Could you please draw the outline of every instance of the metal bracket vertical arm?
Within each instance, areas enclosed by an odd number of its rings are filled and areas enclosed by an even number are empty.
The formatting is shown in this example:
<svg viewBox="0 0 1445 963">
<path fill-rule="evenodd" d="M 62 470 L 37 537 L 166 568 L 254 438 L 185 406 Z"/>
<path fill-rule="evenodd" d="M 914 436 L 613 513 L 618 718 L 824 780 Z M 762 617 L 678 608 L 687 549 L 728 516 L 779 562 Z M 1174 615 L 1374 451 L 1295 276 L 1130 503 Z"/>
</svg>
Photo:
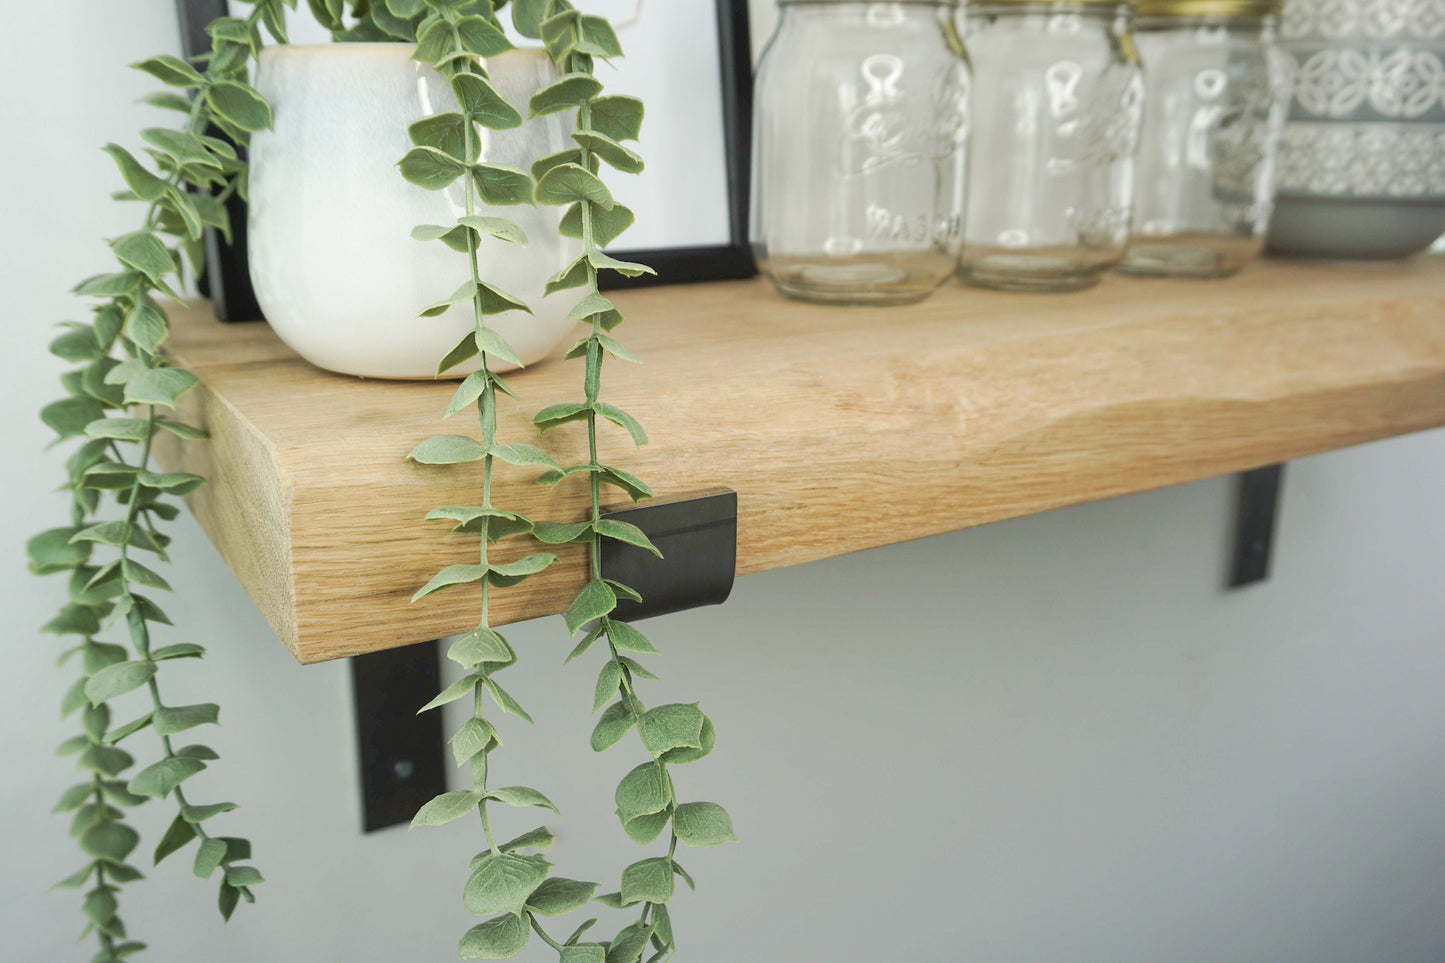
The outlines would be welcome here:
<svg viewBox="0 0 1445 963">
<path fill-rule="evenodd" d="M 1231 589 L 1241 587 L 1268 579 L 1284 468 L 1282 463 L 1241 473 L 1239 477 L 1235 541 L 1228 584 Z"/>
<path fill-rule="evenodd" d="M 418 714 L 418 710 L 432 700 L 441 687 L 439 644 L 434 642 L 358 656 L 351 660 L 357 746 L 360 770 L 365 832 L 372 832 L 411 820 L 416 811 L 433 797 L 446 791 L 445 745 L 440 711 Z"/>
</svg>

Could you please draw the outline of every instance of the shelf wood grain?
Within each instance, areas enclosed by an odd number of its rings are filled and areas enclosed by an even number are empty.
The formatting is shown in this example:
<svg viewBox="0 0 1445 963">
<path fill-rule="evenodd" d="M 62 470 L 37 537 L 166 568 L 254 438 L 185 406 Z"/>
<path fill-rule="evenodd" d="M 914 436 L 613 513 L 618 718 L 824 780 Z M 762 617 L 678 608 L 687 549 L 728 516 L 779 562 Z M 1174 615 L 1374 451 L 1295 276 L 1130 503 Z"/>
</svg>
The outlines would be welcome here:
<svg viewBox="0 0 1445 963">
<path fill-rule="evenodd" d="M 603 396 L 639 416 L 652 442 L 638 451 L 621 431 L 606 431 L 604 460 L 648 480 L 660 498 L 724 486 L 739 492 L 737 572 L 745 574 L 1277 462 L 1445 424 L 1445 259 L 1425 257 L 1403 264 L 1257 264 L 1225 282 L 1177 282 L 1109 278 L 1094 291 L 1068 296 L 989 293 L 950 285 L 922 305 L 902 308 L 825 308 L 782 300 L 761 280 L 654 289 L 616 295 L 631 320 L 619 333 L 645 365 L 606 364 Z M 196 517 L 297 660 L 307 664 L 463 632 L 475 623 L 476 594 L 462 589 L 410 604 L 413 591 L 445 564 L 474 561 L 474 542 L 421 519 L 434 506 L 477 502 L 480 467 L 419 468 L 403 457 L 419 440 L 441 431 L 475 432 L 465 415 L 441 422 L 452 384 L 369 381 L 332 374 L 307 366 L 262 324 L 222 325 L 200 304 L 173 309 L 173 354 L 203 382 L 184 404 L 183 416 L 212 432 L 210 443 L 180 443 L 163 434 L 162 462 L 213 480 L 189 499 Z M 497 624 L 560 612 L 584 579 L 584 557 L 570 548 L 549 572 L 493 597 Z M 543 405 L 581 397 L 581 364 L 551 360 L 510 379 L 527 404 L 507 406 L 500 429 L 503 440 L 534 441 L 529 415 Z M 573 520 L 585 514 L 585 486 L 537 487 L 524 472 L 501 466 L 496 503 L 541 519 Z M 541 442 L 563 463 L 585 460 L 585 432 L 570 424 Z"/>
</svg>

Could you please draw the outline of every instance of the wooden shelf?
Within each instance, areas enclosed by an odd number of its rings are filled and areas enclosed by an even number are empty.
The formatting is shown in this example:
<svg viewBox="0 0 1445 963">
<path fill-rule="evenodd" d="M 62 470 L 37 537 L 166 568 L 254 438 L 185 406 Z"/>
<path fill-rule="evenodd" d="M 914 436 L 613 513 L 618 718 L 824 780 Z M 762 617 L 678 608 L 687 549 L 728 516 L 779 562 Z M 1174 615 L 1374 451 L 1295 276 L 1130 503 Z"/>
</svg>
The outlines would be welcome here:
<svg viewBox="0 0 1445 963">
<path fill-rule="evenodd" d="M 824 308 L 782 300 L 763 280 L 656 289 L 617 296 L 631 320 L 619 333 L 646 365 L 607 364 L 603 396 L 635 413 L 647 426 L 652 443 L 637 451 L 621 432 L 607 432 L 605 460 L 648 480 L 660 498 L 726 485 L 739 493 L 738 574 L 756 572 L 1065 506 L 1226 473 L 1445 424 L 1445 259 L 1425 257 L 1403 264 L 1258 264 L 1232 280 L 1208 282 L 1148 281 L 1112 277 L 1084 295 L 1013 295 L 948 286 L 922 305 L 903 308 Z M 421 519 L 434 506 L 477 502 L 479 467 L 423 468 L 404 461 L 413 444 L 434 433 L 472 429 L 465 416 L 441 423 L 452 383 L 397 383 L 352 379 L 311 368 L 259 324 L 222 325 L 200 305 L 173 310 L 175 356 L 203 381 L 183 414 L 212 431 L 211 443 L 164 445 L 162 462 L 212 479 L 190 502 L 200 522 L 297 660 L 308 663 L 408 644 L 466 630 L 475 623 L 475 596 L 462 590 L 410 604 L 413 591 L 446 563 L 473 561 L 474 542 Z M 499 624 L 561 611 L 584 579 L 582 554 L 569 549 L 549 572 L 497 597 L 492 607 Z M 527 405 L 510 407 L 500 429 L 503 440 L 531 440 L 534 409 L 580 396 L 581 365 L 552 361 L 512 378 Z M 579 486 L 552 491 L 507 468 L 496 503 L 546 520 L 582 518 L 587 495 Z M 543 442 L 562 462 L 584 460 L 585 435 L 573 424 Z"/>
</svg>

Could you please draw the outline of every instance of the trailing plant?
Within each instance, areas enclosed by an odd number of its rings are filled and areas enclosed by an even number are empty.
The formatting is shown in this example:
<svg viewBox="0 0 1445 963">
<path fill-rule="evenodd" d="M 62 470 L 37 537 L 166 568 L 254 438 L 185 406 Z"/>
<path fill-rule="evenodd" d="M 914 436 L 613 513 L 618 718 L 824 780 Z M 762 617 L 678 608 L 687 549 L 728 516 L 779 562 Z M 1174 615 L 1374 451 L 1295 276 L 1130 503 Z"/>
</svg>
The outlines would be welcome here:
<svg viewBox="0 0 1445 963">
<path fill-rule="evenodd" d="M 654 962 L 672 956 L 677 945 L 668 908 L 678 877 L 692 887 L 695 882 L 675 858 L 678 845 L 705 849 L 735 840 L 731 820 L 724 808 L 712 802 L 680 802 L 669 767 L 705 758 L 716 742 L 714 725 L 696 704 L 671 703 L 648 709 L 638 694 L 637 681 L 658 679 L 634 657 L 659 651 L 638 629 L 614 615 L 620 599 L 642 600 L 632 588 L 604 577 L 601 562 L 602 539 L 611 539 L 661 555 L 640 528 L 602 515 L 602 487 L 617 488 L 635 501 L 652 496 L 645 483 L 599 458 L 599 425 L 603 420 L 625 431 L 637 447 L 647 443 L 644 428 L 632 415 L 600 398 L 604 357 L 637 364 L 637 359 L 609 334 L 625 320 L 615 304 L 599 291 L 599 272 L 608 270 L 630 277 L 653 272 L 648 266 L 614 259 L 602 250 L 633 224 L 634 214 L 616 200 L 598 175 L 603 163 L 623 174 L 641 173 L 643 159 L 623 143 L 639 139 L 644 110 L 640 100 L 606 95 L 593 74 L 595 59 L 622 56 L 616 34 L 603 18 L 583 15 L 566 0 L 520 0 L 514 10 L 518 29 L 542 41 L 565 76 L 532 97 L 532 113 L 544 113 L 560 103 L 576 108 L 575 148 L 534 164 L 538 202 L 567 207 L 560 226 L 561 234 L 582 240 L 583 254 L 548 283 L 547 293 L 580 288 L 583 296 L 571 313 L 590 327 L 589 334 L 570 348 L 565 358 L 584 360 L 583 400 L 550 405 L 535 415 L 534 424 L 544 433 L 577 420 L 586 422 L 589 461 L 548 472 L 541 480 L 554 485 L 585 476 L 590 494 L 590 517 L 579 523 L 538 526 L 537 535 L 549 544 L 580 543 L 587 546 L 590 577 L 563 616 L 570 634 L 586 632 L 567 659 L 576 659 L 601 639 L 606 642 L 606 656 L 596 682 L 593 709 L 602 713 L 590 742 L 597 752 L 618 744 L 633 728 L 649 760 L 630 770 L 613 794 L 622 826 L 632 841 L 648 845 L 667 832 L 666 854 L 639 860 L 622 870 L 619 889 L 599 899 L 616 908 L 635 908 L 637 915 L 609 944 L 606 963 L 636 963 L 652 945 Z"/>
<path fill-rule="evenodd" d="M 409 457 L 423 464 L 481 463 L 481 505 L 441 507 L 427 515 L 478 539 L 478 564 L 447 566 L 416 597 L 463 585 L 480 587 L 479 623 L 449 650 L 465 674 L 422 711 L 470 697 L 471 715 L 450 740 L 455 760 L 470 769 L 472 788 L 443 794 L 421 808 L 413 825 L 440 825 L 477 812 L 486 847 L 471 860 L 463 906 L 488 919 L 468 930 L 458 945 L 463 958 L 502 959 L 522 951 L 534 931 L 566 963 L 638 963 L 652 948 L 651 963 L 671 957 L 676 944 L 668 909 L 677 877 L 693 882 L 675 859 L 678 846 L 709 847 L 733 840 L 731 820 L 715 803 L 678 803 L 670 767 L 704 757 L 716 742 L 712 724 L 694 703 L 645 707 L 637 681 L 657 679 L 635 657 L 658 651 L 635 627 L 613 616 L 619 599 L 638 595 L 600 572 L 601 539 L 610 538 L 657 553 L 643 531 L 602 515 L 603 485 L 639 500 L 652 495 L 643 481 L 599 461 L 599 418 L 625 429 L 639 446 L 647 439 L 635 418 L 600 398 L 603 357 L 637 361 L 609 334 L 624 318 L 598 287 L 601 270 L 634 276 L 652 269 L 612 258 L 603 252 L 635 219 L 598 177 L 603 163 L 622 173 L 640 173 L 644 162 L 625 142 L 638 139 L 644 107 L 632 97 L 602 96 L 593 61 L 623 55 L 615 32 L 605 18 L 583 15 L 565 0 L 517 0 L 510 11 L 520 34 L 542 41 L 562 75 L 530 98 L 529 116 L 575 113 L 574 148 L 537 161 L 529 172 L 484 162 L 481 131 L 518 128 L 523 115 L 491 85 L 484 61 L 512 47 L 497 17 L 507 0 L 307 0 L 312 13 L 339 41 L 414 41 L 417 59 L 436 68 L 450 83 L 460 110 L 426 118 L 408 129 L 414 147 L 399 163 L 403 177 L 430 191 L 462 183 L 466 213 L 453 224 L 417 226 L 417 240 L 444 243 L 468 259 L 469 281 L 421 313 L 426 317 L 469 304 L 474 326 L 441 362 L 438 375 L 477 358 L 478 369 L 459 384 L 445 417 L 474 409 L 481 435 L 440 434 L 416 446 Z M 248 82 L 248 65 L 261 48 L 261 27 L 285 43 L 288 0 L 249 0 L 249 16 L 221 18 L 210 25 L 211 53 L 192 62 L 162 55 L 137 65 L 173 89 L 148 101 L 186 114 L 182 130 L 144 130 L 148 163 L 115 144 L 107 147 L 128 189 L 116 197 L 147 204 L 143 227 L 111 242 L 119 270 L 82 281 L 76 293 L 97 299 L 89 324 L 69 324 L 51 351 L 77 367 L 61 378 L 68 395 L 41 413 L 62 440 L 80 441 L 67 463 L 71 522 L 29 542 L 32 571 L 69 574 L 69 601 L 45 630 L 81 639 L 61 657 L 81 669 L 61 708 L 81 715 L 81 733 L 62 745 L 88 775 L 59 800 L 89 862 L 60 885 L 88 889 L 83 908 L 100 945 L 97 961 L 121 960 L 146 948 L 128 937 L 118 912 L 120 885 L 142 877 L 126 860 L 140 842 L 120 808 L 169 797 L 178 810 L 154 852 L 155 863 L 199 839 L 194 872 L 207 879 L 220 870 L 219 908 L 226 919 L 260 881 L 245 838 L 212 836 L 205 824 L 235 804 L 195 805 L 180 785 L 218 757 L 203 744 L 175 748 L 170 737 L 220 718 L 216 704 L 172 706 L 163 702 L 159 667 L 171 660 L 203 656 L 199 644 L 152 645 L 153 628 L 171 621 L 143 590 L 168 591 L 164 577 L 135 558 L 142 551 L 167 561 L 165 525 L 180 512 L 174 500 L 205 483 L 195 474 L 161 472 L 152 465 L 153 441 L 164 432 L 192 442 L 205 436 L 173 413 L 197 380 L 162 354 L 169 327 L 156 297 L 177 298 L 184 260 L 199 269 L 205 228 L 230 233 L 224 203 L 246 189 L 246 168 L 234 147 L 271 124 L 270 108 Z M 627 773 L 613 796 L 625 832 L 645 845 L 667 833 L 667 854 L 639 860 L 622 871 L 617 891 L 596 898 L 597 884 L 555 876 L 543 853 L 554 839 L 546 826 L 498 843 L 488 806 L 557 808 L 538 789 L 489 786 L 490 756 L 502 743 L 486 704 L 529 721 L 529 715 L 495 678 L 519 657 L 490 621 L 490 597 L 545 570 L 557 557 L 545 550 L 505 564 L 490 555 L 498 542 L 521 538 L 587 545 L 591 577 L 564 617 L 571 635 L 586 631 L 567 662 L 605 639 L 607 654 L 596 685 L 594 750 L 610 749 L 635 728 L 648 760 Z M 590 328 L 565 357 L 585 360 L 584 401 L 549 405 L 534 418 L 539 432 L 585 421 L 590 452 L 587 463 L 562 468 L 538 446 L 497 438 L 500 396 L 516 397 L 491 362 L 521 363 L 487 318 L 528 305 L 483 277 L 479 249 L 484 238 L 525 245 L 522 229 L 489 209 L 533 202 L 564 207 L 560 233 L 581 242 L 582 255 L 547 283 L 546 293 L 583 289 L 571 316 Z M 581 522 L 533 521 L 492 502 L 499 467 L 544 472 L 539 481 L 555 486 L 584 475 L 590 490 L 590 516 Z M 585 942 L 591 918 L 560 940 L 548 935 L 541 918 L 570 914 L 594 900 L 634 915 L 610 941 Z M 135 760 L 117 744 L 148 727 L 159 737 L 159 760 L 129 776 Z M 112 700 L 143 688 L 149 697 L 139 717 L 112 726 Z M 124 621 L 130 648 L 106 639 Z"/>
<path fill-rule="evenodd" d="M 468 931 L 458 947 L 463 957 L 497 959 L 513 957 L 527 945 L 532 930 L 556 950 L 562 963 L 637 963 L 652 945 L 654 961 L 672 955 L 676 942 L 667 908 L 677 875 L 693 883 L 675 859 L 677 845 L 713 846 L 733 840 L 731 820 L 721 807 L 705 801 L 678 805 L 668 767 L 704 757 L 716 741 L 712 724 L 696 705 L 672 704 L 648 710 L 636 693 L 636 679 L 655 677 L 630 655 L 658 651 L 635 627 L 611 617 L 619 597 L 637 598 L 635 591 L 600 574 L 600 539 L 611 538 L 658 553 L 645 534 L 630 524 L 601 517 L 601 486 L 611 484 L 637 500 L 652 494 L 640 480 L 598 461 L 598 416 L 625 428 L 639 446 L 646 438 L 635 418 L 599 399 L 602 354 L 637 361 L 609 333 L 623 317 L 597 287 L 600 269 L 636 276 L 652 269 L 613 259 L 601 250 L 633 223 L 633 212 L 615 202 L 599 175 L 602 160 L 623 173 L 640 173 L 643 159 L 621 142 L 638 138 L 644 108 L 633 98 L 601 97 L 602 86 L 592 74 L 593 59 L 623 56 L 617 36 L 605 18 L 582 15 L 566 2 L 521 0 L 512 6 L 513 24 L 522 35 L 542 40 L 564 75 L 531 96 L 530 116 L 576 112 L 575 147 L 534 163 L 535 202 L 566 207 L 560 231 L 582 242 L 582 255 L 547 284 L 546 294 L 583 287 L 583 296 L 570 314 L 592 329 L 566 356 L 586 359 L 585 401 L 548 406 L 534 419 L 541 432 L 572 421 L 587 421 L 590 461 L 564 470 L 534 446 L 497 444 L 498 393 L 516 396 L 489 368 L 488 356 L 518 365 L 517 356 L 484 319 L 501 311 L 526 310 L 524 303 L 482 279 L 476 250 L 482 237 L 526 243 L 515 223 L 476 214 L 476 201 L 491 205 L 531 202 L 534 189 L 517 183 L 516 173 L 480 162 L 475 125 L 496 130 L 520 126 L 522 116 L 492 88 L 477 60 L 511 48 L 491 17 L 468 18 L 441 4 L 418 23 L 418 58 L 447 75 L 462 111 L 421 120 L 409 130 L 415 146 L 400 163 L 404 177 L 423 188 L 441 191 L 462 180 L 467 213 L 453 225 L 420 225 L 413 234 L 420 240 L 439 241 L 467 254 L 471 278 L 448 298 L 422 311 L 428 317 L 469 301 L 476 326 L 442 361 L 438 374 L 481 354 L 481 367 L 458 387 L 446 416 L 476 406 L 483 440 L 457 435 L 433 436 L 410 455 L 423 464 L 482 463 L 483 503 L 477 507 L 441 507 L 427 516 L 479 537 L 480 564 L 448 566 L 416 594 L 418 598 L 458 585 L 480 584 L 482 621 L 448 653 L 468 673 L 426 708 L 472 696 L 473 714 L 451 739 L 457 764 L 471 763 L 473 789 L 440 795 L 419 812 L 413 825 L 438 825 L 478 812 L 489 849 L 474 857 L 462 899 L 474 914 L 498 914 Z M 579 942 L 591 919 L 560 944 L 546 933 L 537 917 L 572 912 L 590 900 L 597 884 L 552 876 L 543 856 L 517 852 L 551 844 L 545 827 L 499 847 L 490 828 L 489 802 L 556 808 L 541 793 L 525 787 L 487 789 L 488 756 L 501 742 L 483 713 L 485 691 L 502 711 L 527 716 L 492 676 L 516 662 L 515 650 L 488 622 L 490 591 L 510 587 L 548 568 L 556 556 L 540 552 L 505 566 L 488 560 L 488 543 L 529 534 L 547 544 L 586 543 L 592 577 L 565 615 L 571 634 L 595 622 L 568 661 L 604 637 L 610 653 L 597 682 L 594 711 L 604 711 L 590 741 L 598 752 L 618 743 L 635 725 L 650 759 L 625 776 L 614 795 L 623 827 L 635 841 L 649 844 L 670 828 L 667 855 L 637 861 L 623 870 L 619 889 L 598 899 L 615 908 L 637 908 L 637 916 L 606 943 Z M 516 466 L 544 466 L 549 485 L 585 473 L 591 492 L 590 518 L 578 523 L 535 522 L 491 504 L 493 475 L 497 460 Z"/>
<path fill-rule="evenodd" d="M 219 908 L 226 919 L 263 877 L 248 861 L 252 845 L 244 838 L 212 835 L 209 820 L 237 807 L 232 803 L 197 804 L 181 786 L 218 756 L 201 743 L 177 748 L 172 737 L 219 720 L 217 704 L 172 705 L 163 699 L 161 668 L 174 660 L 203 657 L 204 648 L 191 642 L 154 646 L 154 628 L 172 623 L 148 592 L 171 590 L 164 576 L 138 558 L 143 553 L 168 562 L 165 526 L 180 512 L 175 501 L 204 483 L 197 475 L 161 472 L 153 465 L 153 441 L 163 432 L 191 442 L 205 436 L 170 413 L 197 380 L 161 354 L 169 326 L 156 296 L 178 297 L 183 257 L 198 264 L 206 226 L 229 232 L 224 204 L 233 192 L 245 192 L 245 172 L 233 144 L 244 144 L 250 132 L 270 126 L 270 110 L 247 81 L 247 63 L 261 45 L 260 26 L 284 40 L 284 0 L 254 0 L 247 18 L 221 18 L 209 26 L 213 46 L 203 70 L 172 56 L 158 56 L 135 65 L 172 89 L 146 98 L 150 104 L 185 114 L 182 129 L 144 129 L 146 161 L 115 143 L 106 147 L 127 188 L 115 197 L 144 206 L 140 227 L 109 242 L 117 269 L 85 280 L 74 291 L 94 303 L 88 323 L 67 323 L 49 350 L 74 367 L 60 378 L 66 396 L 44 407 L 41 417 L 62 441 L 80 442 L 65 464 L 71 504 L 69 524 L 43 532 L 27 544 L 31 568 L 37 574 L 68 574 L 68 602 L 43 630 L 80 640 L 59 658 L 79 670 L 62 703 L 63 715 L 80 714 L 82 732 L 61 745 L 61 754 L 74 754 L 85 779 L 66 790 L 55 810 L 72 813 L 71 832 L 88 862 L 58 885 L 86 890 L 82 909 L 99 945 L 95 961 L 117 961 L 145 949 L 145 944 L 129 938 L 118 904 L 122 885 L 143 877 L 127 860 L 141 840 L 122 810 L 155 799 L 171 799 L 177 813 L 153 851 L 155 864 L 197 839 L 195 874 L 208 879 L 220 871 Z M 132 736 L 150 728 L 159 758 L 133 773 Z M 133 691 L 143 694 L 140 715 L 116 725 L 117 699 Z M 129 647 L 109 640 L 122 624 Z"/>
</svg>

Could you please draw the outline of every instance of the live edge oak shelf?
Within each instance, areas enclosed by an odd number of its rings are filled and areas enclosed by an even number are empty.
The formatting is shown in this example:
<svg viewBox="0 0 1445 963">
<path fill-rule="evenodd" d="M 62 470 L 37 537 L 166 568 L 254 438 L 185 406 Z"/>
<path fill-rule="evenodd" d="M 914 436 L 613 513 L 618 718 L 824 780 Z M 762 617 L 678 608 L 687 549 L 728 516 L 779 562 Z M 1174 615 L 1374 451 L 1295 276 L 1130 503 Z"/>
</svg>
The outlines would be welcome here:
<svg viewBox="0 0 1445 963">
<path fill-rule="evenodd" d="M 1445 424 L 1445 259 L 1426 257 L 1402 264 L 1256 264 L 1234 279 L 1209 283 L 1108 278 L 1092 292 L 1068 295 L 995 294 L 950 284 L 922 305 L 899 308 L 827 308 L 783 300 L 761 279 L 615 293 L 630 321 L 618 332 L 645 365 L 607 361 L 603 396 L 640 417 L 652 441 L 637 451 L 623 432 L 604 427 L 605 459 L 647 480 L 661 499 L 724 487 L 738 494 L 737 574 L 763 571 L 905 540 L 1255 467 Z M 411 604 L 412 593 L 445 564 L 474 561 L 475 541 L 422 518 L 432 507 L 478 501 L 480 466 L 419 467 L 404 458 L 417 441 L 441 431 L 475 433 L 474 418 L 440 419 L 455 384 L 362 380 L 323 372 L 304 363 L 263 324 L 220 325 L 202 303 L 173 309 L 173 355 L 202 381 L 183 404 L 183 417 L 210 430 L 210 443 L 179 443 L 162 432 L 162 463 L 212 480 L 189 499 L 196 517 L 294 656 L 306 664 L 429 640 L 474 626 L 475 594 L 457 589 Z M 568 547 L 555 567 L 492 600 L 494 625 L 561 611 L 584 581 L 584 555 Z M 533 410 L 581 395 L 581 365 L 551 360 L 510 378 L 525 405 L 503 404 L 502 440 L 531 442 Z M 501 466 L 495 504 L 548 520 L 580 520 L 588 504 L 584 485 L 537 486 L 530 472 Z M 584 461 L 585 433 L 574 423 L 541 441 L 563 463 Z"/>
</svg>

